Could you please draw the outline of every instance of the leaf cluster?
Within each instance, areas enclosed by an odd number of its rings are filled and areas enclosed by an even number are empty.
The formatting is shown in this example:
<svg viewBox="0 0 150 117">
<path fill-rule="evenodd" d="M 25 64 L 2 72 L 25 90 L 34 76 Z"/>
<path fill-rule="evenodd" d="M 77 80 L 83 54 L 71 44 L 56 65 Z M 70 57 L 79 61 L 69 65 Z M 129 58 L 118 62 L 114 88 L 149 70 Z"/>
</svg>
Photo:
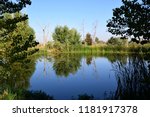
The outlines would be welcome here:
<svg viewBox="0 0 150 117">
<path fill-rule="evenodd" d="M 122 0 L 123 5 L 119 8 L 117 8 L 113 9 L 113 15 L 112 19 L 109 20 L 107 25 L 108 29 L 108 31 L 112 33 L 112 34 L 119 35 L 127 37 L 131 37 L 139 41 L 146 40 L 150 40 L 150 4 L 148 4 L 147 0 L 141 0 L 143 1 L 135 0 Z"/>
</svg>

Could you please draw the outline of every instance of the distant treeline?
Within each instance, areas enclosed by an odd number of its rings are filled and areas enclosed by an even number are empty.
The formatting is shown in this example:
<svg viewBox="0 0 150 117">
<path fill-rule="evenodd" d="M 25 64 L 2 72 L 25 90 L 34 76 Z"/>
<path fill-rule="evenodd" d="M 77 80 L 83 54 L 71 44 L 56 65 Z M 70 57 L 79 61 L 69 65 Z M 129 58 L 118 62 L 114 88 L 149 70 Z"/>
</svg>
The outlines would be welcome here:
<svg viewBox="0 0 150 117">
<path fill-rule="evenodd" d="M 75 29 L 70 29 L 66 26 L 57 26 L 52 36 L 53 37 L 53 41 L 50 41 L 45 44 L 47 46 L 41 45 L 37 46 L 42 50 L 43 49 L 53 53 L 67 52 L 84 53 L 98 53 L 96 52 L 105 53 L 138 53 L 150 53 L 150 44 L 149 42 L 145 40 L 141 41 L 142 43 L 137 42 L 139 41 L 130 40 L 124 37 L 112 37 L 106 42 L 105 42 L 101 40 L 97 37 L 94 38 L 90 33 L 87 33 L 85 38 L 81 38 L 81 34 Z"/>
</svg>

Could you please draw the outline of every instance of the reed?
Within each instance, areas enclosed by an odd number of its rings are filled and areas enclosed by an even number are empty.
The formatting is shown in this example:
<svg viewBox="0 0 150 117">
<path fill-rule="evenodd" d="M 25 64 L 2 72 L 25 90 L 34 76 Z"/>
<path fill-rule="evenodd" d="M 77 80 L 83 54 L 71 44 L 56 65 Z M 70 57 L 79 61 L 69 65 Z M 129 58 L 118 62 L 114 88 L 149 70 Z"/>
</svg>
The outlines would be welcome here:
<svg viewBox="0 0 150 117">
<path fill-rule="evenodd" d="M 130 53 L 135 53 L 146 54 L 150 54 L 150 44 L 143 45 L 139 45 L 138 44 L 134 45 L 123 46 L 117 45 L 118 46 L 114 45 L 116 46 L 112 45 L 94 45 L 90 46 L 86 45 L 80 45 L 72 46 L 70 45 L 66 47 L 65 45 L 59 45 L 59 49 L 55 48 L 55 46 L 52 48 L 48 48 L 45 50 L 42 48 L 38 48 L 40 49 L 39 53 L 45 53 L 43 52 L 48 53 L 115 53 L 119 54 Z"/>
</svg>

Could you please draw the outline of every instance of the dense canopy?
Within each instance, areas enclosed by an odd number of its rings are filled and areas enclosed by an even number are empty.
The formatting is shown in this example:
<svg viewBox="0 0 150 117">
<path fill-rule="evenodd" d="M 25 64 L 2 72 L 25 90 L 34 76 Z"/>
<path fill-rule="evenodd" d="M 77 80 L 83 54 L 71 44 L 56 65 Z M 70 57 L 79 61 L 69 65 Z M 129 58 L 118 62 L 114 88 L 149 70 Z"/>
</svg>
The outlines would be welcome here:
<svg viewBox="0 0 150 117">
<path fill-rule="evenodd" d="M 149 41 L 150 39 L 150 3 L 149 5 L 148 0 L 122 0 L 123 5 L 119 8 L 115 8 L 113 11 L 113 15 L 112 19 L 109 20 L 107 25 L 108 29 L 108 31 L 112 33 L 112 34 L 119 35 L 127 37 L 129 37 L 133 38 L 133 40 L 141 42 L 141 41 L 146 40 L 144 41 Z"/>
</svg>

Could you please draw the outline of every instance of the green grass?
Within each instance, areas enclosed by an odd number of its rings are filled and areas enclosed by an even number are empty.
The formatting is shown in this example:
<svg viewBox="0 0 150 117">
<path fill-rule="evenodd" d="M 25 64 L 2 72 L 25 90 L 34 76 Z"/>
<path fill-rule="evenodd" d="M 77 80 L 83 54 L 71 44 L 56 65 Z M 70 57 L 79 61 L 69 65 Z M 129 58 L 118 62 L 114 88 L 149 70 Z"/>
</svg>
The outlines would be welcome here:
<svg viewBox="0 0 150 117">
<path fill-rule="evenodd" d="M 110 46 L 106 45 L 108 46 L 82 46 L 78 48 L 70 49 L 70 51 L 67 51 L 65 50 L 61 52 L 79 53 L 139 53 L 143 54 L 141 53 L 145 54 L 143 53 L 147 54 L 150 53 L 150 46 L 134 46 L 136 47 L 132 46 L 127 47 L 121 46 Z"/>
<path fill-rule="evenodd" d="M 64 44 L 61 48 L 63 49 L 59 49 L 58 51 L 58 49 L 54 47 L 50 49 L 47 48 L 43 49 L 39 49 L 41 50 L 37 53 L 43 53 L 47 54 L 52 53 L 50 54 L 61 53 L 115 53 L 119 54 L 130 53 L 135 53 L 146 54 L 150 54 L 150 44 L 143 45 L 139 45 L 138 44 L 134 45 L 129 45 L 128 47 L 124 46 L 121 46 L 117 45 L 119 46 L 107 45 L 94 45 L 90 46 L 84 45 L 73 46 L 65 47 Z"/>
</svg>

